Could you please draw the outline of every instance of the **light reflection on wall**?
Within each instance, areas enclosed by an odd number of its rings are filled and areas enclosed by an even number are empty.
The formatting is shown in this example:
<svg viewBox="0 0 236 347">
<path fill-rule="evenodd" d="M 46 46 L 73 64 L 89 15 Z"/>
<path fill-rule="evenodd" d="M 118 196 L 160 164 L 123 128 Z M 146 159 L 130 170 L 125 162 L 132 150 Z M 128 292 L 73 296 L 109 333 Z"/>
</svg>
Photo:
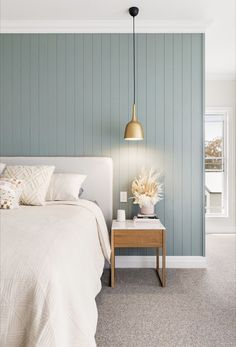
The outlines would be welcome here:
<svg viewBox="0 0 236 347">
<path fill-rule="evenodd" d="M 126 210 L 127 217 L 131 217 L 138 212 L 138 206 L 133 205 L 132 199 L 128 199 L 128 203 L 119 203 L 119 191 L 127 191 L 130 198 L 132 196 L 131 191 L 131 184 L 133 179 L 138 175 L 142 168 L 146 168 L 148 169 L 152 168 L 162 173 L 162 179 L 164 183 L 164 153 L 157 149 L 147 145 L 145 141 L 141 142 L 130 142 L 123 140 L 118 147 L 112 149 L 112 154 L 114 169 L 114 216 L 116 216 L 116 212 L 119 207 Z M 157 209 L 159 210 L 159 214 L 163 215 L 163 202 L 157 203 Z"/>
</svg>

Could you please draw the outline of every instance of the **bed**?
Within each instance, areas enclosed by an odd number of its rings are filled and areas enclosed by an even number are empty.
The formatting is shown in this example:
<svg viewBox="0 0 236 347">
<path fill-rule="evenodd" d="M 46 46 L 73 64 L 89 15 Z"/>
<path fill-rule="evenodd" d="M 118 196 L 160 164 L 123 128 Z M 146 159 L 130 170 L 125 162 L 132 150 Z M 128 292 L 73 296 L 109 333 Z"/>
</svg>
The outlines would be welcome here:
<svg viewBox="0 0 236 347">
<path fill-rule="evenodd" d="M 88 347 L 96 346 L 95 337 L 97 321 L 97 311 L 95 298 L 101 288 L 100 278 L 103 271 L 105 258 L 109 261 L 110 255 L 109 237 L 107 227 L 110 223 L 112 218 L 112 162 L 110 158 L 41 158 L 13 158 L 7 157 L 0 160 L 5 163 L 30 165 L 41 164 L 54 164 L 57 172 L 79 172 L 87 175 L 83 199 L 76 201 L 57 201 L 47 202 L 45 206 L 23 206 L 18 209 L 4 211 L 0 209 L 1 249 L 1 328 L 0 343 L 1 347 L 74 347 Z"/>
</svg>

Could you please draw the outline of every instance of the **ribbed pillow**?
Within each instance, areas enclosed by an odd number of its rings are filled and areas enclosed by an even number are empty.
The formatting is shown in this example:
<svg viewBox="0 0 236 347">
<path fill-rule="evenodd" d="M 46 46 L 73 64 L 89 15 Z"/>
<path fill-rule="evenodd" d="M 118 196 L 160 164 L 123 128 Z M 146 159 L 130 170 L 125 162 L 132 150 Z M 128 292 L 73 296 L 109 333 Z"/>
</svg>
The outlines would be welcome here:
<svg viewBox="0 0 236 347">
<path fill-rule="evenodd" d="M 23 181 L 23 191 L 21 195 L 20 202 L 26 205 L 44 205 L 45 201 L 46 194 L 48 189 L 51 177 L 55 168 L 54 166 L 22 166 L 7 166 L 3 174 L 3 177 L 10 178 L 15 178 Z"/>
</svg>

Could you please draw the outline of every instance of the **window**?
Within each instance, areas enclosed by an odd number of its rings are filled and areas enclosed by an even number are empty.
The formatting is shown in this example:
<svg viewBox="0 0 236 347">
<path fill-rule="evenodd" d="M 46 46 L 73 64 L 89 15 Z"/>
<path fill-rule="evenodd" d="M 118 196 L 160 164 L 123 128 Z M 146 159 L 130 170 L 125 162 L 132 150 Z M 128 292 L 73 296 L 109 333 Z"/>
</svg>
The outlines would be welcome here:
<svg viewBox="0 0 236 347">
<path fill-rule="evenodd" d="M 207 113 L 205 117 L 205 196 L 206 214 L 210 216 L 227 216 L 227 112 L 222 112 L 220 113 Z"/>
</svg>

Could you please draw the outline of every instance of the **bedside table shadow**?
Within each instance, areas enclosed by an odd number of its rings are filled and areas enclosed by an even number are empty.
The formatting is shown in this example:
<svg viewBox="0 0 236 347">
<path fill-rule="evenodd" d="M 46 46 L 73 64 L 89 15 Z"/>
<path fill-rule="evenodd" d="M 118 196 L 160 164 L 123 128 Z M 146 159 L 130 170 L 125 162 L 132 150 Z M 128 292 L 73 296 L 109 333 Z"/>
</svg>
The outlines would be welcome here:
<svg viewBox="0 0 236 347">
<path fill-rule="evenodd" d="M 123 269 L 117 268 L 116 271 L 117 281 L 117 285 L 141 285 L 153 285 L 157 286 L 157 276 L 156 269 L 146 268 L 145 269 L 141 268 L 121 268 Z M 110 269 L 105 269 L 102 276 L 102 286 L 110 286 Z"/>
<path fill-rule="evenodd" d="M 188 293 L 190 286 L 192 291 L 196 291 L 200 290 L 207 277 L 207 269 L 167 269 L 167 274 L 168 286 L 164 288 L 161 286 L 157 279 L 157 274 L 155 268 L 124 268 L 120 269 L 116 269 L 117 281 L 116 287 L 112 289 L 110 286 L 110 269 L 104 269 L 104 271 L 101 279 L 102 283 L 102 289 L 101 293 L 111 294 L 114 289 L 116 293 L 123 293 L 129 295 L 147 293 L 151 294 L 154 293 L 160 293 L 169 295 L 184 294 Z"/>
</svg>

